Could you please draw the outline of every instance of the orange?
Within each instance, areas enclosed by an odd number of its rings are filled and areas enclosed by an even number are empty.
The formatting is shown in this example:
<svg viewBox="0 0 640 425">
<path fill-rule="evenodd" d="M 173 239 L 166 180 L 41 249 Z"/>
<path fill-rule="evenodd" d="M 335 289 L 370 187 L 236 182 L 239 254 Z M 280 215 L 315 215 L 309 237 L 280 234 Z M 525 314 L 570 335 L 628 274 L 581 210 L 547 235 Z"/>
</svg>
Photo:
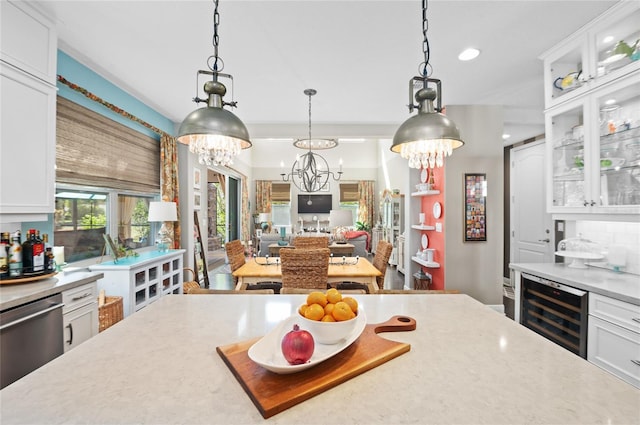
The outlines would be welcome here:
<svg viewBox="0 0 640 425">
<path fill-rule="evenodd" d="M 324 317 L 325 313 L 324 312 L 324 308 L 320 305 L 315 303 L 310 305 L 306 308 L 304 316 L 308 319 L 312 320 L 319 321 Z"/>
<path fill-rule="evenodd" d="M 345 297 L 341 300 L 344 302 L 348 304 L 351 309 L 353 313 L 357 313 L 358 308 L 358 304 L 357 300 L 352 297 Z"/>
<path fill-rule="evenodd" d="M 324 309 L 325 313 L 325 315 L 331 315 L 333 310 L 336 304 L 330 303 L 326 305 Z"/>
<path fill-rule="evenodd" d="M 332 315 L 330 315 L 326 314 L 322 319 L 321 321 L 324 322 L 334 322 L 336 321 Z"/>
<path fill-rule="evenodd" d="M 316 291 L 309 293 L 307 299 L 307 305 L 318 304 L 323 308 L 327 305 L 327 299 L 325 294 L 319 291 Z"/>
<path fill-rule="evenodd" d="M 304 304 L 300 306 L 298 311 L 300 315 L 305 316 L 305 312 L 308 306 L 305 304 Z"/>
<path fill-rule="evenodd" d="M 329 303 L 333 303 L 334 304 L 342 300 L 342 295 L 336 288 L 332 288 L 326 291 L 326 297 Z"/>
<path fill-rule="evenodd" d="M 345 321 L 350 319 L 354 317 L 355 315 L 347 303 L 341 301 L 341 302 L 336 303 L 332 313 L 333 317 L 338 321 Z"/>
</svg>

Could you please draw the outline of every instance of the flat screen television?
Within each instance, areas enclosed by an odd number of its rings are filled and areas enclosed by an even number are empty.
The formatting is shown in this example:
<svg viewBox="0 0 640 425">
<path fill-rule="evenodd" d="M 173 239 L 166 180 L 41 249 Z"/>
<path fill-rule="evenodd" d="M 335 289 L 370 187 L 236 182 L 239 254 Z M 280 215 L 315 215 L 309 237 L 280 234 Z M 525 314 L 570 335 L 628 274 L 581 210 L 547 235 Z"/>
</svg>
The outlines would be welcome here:
<svg viewBox="0 0 640 425">
<path fill-rule="evenodd" d="M 328 214 L 332 208 L 332 194 L 312 195 L 298 194 L 298 214 L 311 213 L 324 213 Z M 309 205 L 309 200 L 311 202 Z"/>
</svg>

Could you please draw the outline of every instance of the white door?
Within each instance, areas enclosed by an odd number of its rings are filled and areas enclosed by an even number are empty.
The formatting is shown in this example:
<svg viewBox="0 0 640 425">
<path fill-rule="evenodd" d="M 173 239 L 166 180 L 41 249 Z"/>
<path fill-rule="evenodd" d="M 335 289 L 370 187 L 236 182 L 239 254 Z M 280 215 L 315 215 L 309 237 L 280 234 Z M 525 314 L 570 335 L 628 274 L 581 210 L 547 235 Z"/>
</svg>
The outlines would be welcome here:
<svg viewBox="0 0 640 425">
<path fill-rule="evenodd" d="M 544 140 L 513 148 L 511 156 L 511 186 L 510 190 L 511 208 L 511 263 L 546 263 L 553 262 L 554 255 L 553 226 L 551 215 L 546 212 L 545 174 L 545 147 Z"/>
</svg>

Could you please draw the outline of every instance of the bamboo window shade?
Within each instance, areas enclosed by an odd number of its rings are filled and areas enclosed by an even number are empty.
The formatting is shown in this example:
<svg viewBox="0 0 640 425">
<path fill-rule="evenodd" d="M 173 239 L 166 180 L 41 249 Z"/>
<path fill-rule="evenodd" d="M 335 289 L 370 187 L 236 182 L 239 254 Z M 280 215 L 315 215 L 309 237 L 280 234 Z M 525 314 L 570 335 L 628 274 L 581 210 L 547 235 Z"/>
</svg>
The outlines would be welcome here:
<svg viewBox="0 0 640 425">
<path fill-rule="evenodd" d="M 160 188 L 160 145 L 158 141 L 66 99 L 58 96 L 57 101 L 56 152 L 56 182 L 143 192 L 158 192 Z"/>
<path fill-rule="evenodd" d="M 342 183 L 338 186 L 340 186 L 340 202 L 358 202 L 359 200 L 358 183 Z"/>
<path fill-rule="evenodd" d="M 271 200 L 277 202 L 290 202 L 290 183 L 272 183 L 272 187 Z"/>
</svg>

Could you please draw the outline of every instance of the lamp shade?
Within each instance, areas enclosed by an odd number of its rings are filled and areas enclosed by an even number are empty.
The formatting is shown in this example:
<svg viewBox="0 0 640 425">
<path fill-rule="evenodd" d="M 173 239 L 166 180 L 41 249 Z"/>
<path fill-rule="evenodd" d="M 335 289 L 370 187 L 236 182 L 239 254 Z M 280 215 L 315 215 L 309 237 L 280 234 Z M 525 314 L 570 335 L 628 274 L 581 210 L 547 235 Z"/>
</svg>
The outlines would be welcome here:
<svg viewBox="0 0 640 425">
<path fill-rule="evenodd" d="M 353 214 L 351 210 L 330 210 L 329 221 L 331 227 L 348 227 L 353 225 Z"/>
<path fill-rule="evenodd" d="M 177 207 L 175 202 L 150 202 L 149 207 L 148 222 L 154 222 L 177 221 Z"/>
<path fill-rule="evenodd" d="M 270 220 L 270 214 L 268 213 L 260 213 L 259 216 L 258 221 L 261 223 L 269 222 Z"/>
</svg>

